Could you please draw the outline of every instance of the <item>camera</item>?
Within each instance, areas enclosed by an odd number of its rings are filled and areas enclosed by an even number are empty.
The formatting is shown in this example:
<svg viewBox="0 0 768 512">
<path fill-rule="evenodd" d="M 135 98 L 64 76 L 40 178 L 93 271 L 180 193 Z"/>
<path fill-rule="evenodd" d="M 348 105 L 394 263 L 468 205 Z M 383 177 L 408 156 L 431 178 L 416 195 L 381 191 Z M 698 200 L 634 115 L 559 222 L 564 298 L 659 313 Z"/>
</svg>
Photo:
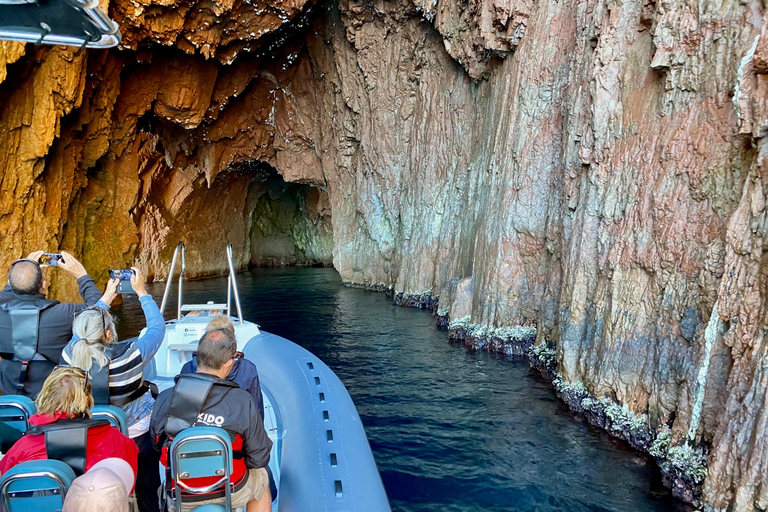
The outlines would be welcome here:
<svg viewBox="0 0 768 512">
<path fill-rule="evenodd" d="M 107 272 L 109 272 L 110 279 L 119 279 L 120 281 L 117 288 L 117 293 L 125 294 L 128 293 L 135 293 L 130 282 L 130 280 L 135 274 L 134 270 L 130 269 L 111 269 Z"/>
<path fill-rule="evenodd" d="M 43 265 L 54 266 L 58 266 L 59 261 L 63 261 L 62 255 L 58 253 L 45 253 L 39 258 L 38 262 Z"/>
</svg>

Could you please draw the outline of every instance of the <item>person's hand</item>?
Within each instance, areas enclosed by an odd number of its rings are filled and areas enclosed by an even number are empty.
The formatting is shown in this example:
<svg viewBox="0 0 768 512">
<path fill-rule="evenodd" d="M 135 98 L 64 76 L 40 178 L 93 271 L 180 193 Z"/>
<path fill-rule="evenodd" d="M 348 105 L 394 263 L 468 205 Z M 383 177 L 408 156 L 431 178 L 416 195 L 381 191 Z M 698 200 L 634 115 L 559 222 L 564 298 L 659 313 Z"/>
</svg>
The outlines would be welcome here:
<svg viewBox="0 0 768 512">
<path fill-rule="evenodd" d="M 32 260 L 38 262 L 43 254 L 46 252 L 42 250 L 38 250 L 40 251 L 35 251 L 29 254 L 26 259 Z"/>
<path fill-rule="evenodd" d="M 131 267 L 134 273 L 130 280 L 133 289 L 136 293 L 139 298 L 147 294 L 145 286 L 145 278 L 142 273 L 140 269 L 136 267 Z"/>
<path fill-rule="evenodd" d="M 58 265 L 60 267 L 77 279 L 86 275 L 87 273 L 83 265 L 71 254 L 67 252 L 61 251 L 62 259 L 59 260 Z"/>
<path fill-rule="evenodd" d="M 111 305 L 112 301 L 116 298 L 117 294 L 117 288 L 120 281 L 119 279 L 110 279 L 107 283 L 105 291 L 100 300 L 107 304 L 107 305 Z"/>
</svg>

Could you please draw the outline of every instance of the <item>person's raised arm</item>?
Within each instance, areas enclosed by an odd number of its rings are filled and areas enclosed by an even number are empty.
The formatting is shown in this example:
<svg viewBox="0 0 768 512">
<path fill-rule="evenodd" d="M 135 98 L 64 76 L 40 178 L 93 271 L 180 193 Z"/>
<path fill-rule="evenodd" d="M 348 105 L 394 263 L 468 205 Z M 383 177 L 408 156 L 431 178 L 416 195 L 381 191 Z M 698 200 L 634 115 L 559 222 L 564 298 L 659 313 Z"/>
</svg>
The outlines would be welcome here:
<svg viewBox="0 0 768 512">
<path fill-rule="evenodd" d="M 91 277 L 87 273 L 83 265 L 70 253 L 62 251 L 62 259 L 58 261 L 58 266 L 77 279 L 80 294 L 84 300 L 84 304 L 79 304 L 74 307 L 77 312 L 85 309 L 90 306 L 95 305 L 102 295 L 101 291 L 98 288 Z"/>
<path fill-rule="evenodd" d="M 138 338 L 136 344 L 141 354 L 143 360 L 147 361 L 152 358 L 159 348 L 164 338 L 165 332 L 165 323 L 162 314 L 154 300 L 147 292 L 145 286 L 145 278 L 142 272 L 137 267 L 132 267 L 134 274 L 131 278 L 131 285 L 138 296 L 144 312 L 147 328 L 143 335 Z"/>
<path fill-rule="evenodd" d="M 99 300 L 96 305 L 104 309 L 109 309 L 113 301 L 117 295 L 117 288 L 121 280 L 117 279 L 110 279 L 107 283 L 104 293 Z"/>
</svg>

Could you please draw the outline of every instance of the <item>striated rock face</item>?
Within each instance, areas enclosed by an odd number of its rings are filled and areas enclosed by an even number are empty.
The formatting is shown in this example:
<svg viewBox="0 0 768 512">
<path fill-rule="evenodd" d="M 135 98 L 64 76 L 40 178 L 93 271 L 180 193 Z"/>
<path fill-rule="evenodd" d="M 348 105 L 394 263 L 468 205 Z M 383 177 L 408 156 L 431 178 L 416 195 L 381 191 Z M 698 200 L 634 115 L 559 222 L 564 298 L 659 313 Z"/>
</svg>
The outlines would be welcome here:
<svg viewBox="0 0 768 512">
<path fill-rule="evenodd" d="M 468 340 L 476 347 L 517 353 L 527 351 L 537 328 L 533 357 L 554 378 L 562 397 L 592 420 L 656 455 L 675 494 L 718 510 L 768 510 L 768 439 L 763 405 L 768 389 L 765 335 L 767 266 L 763 261 L 766 231 L 768 96 L 768 41 L 764 4 L 580 0 L 353 1 L 312 5 L 299 1 L 223 2 L 112 0 L 109 13 L 123 25 L 124 47 L 106 52 L 0 45 L 0 219 L 1 267 L 37 247 L 76 251 L 102 280 L 106 269 L 138 260 L 156 277 L 165 278 L 175 243 L 186 241 L 188 270 L 198 276 L 224 270 L 223 243 L 233 242 L 238 264 L 333 264 L 347 283 L 391 290 L 399 304 L 432 307 L 456 338 Z M 74 291 L 52 277 L 60 295 Z"/>
</svg>

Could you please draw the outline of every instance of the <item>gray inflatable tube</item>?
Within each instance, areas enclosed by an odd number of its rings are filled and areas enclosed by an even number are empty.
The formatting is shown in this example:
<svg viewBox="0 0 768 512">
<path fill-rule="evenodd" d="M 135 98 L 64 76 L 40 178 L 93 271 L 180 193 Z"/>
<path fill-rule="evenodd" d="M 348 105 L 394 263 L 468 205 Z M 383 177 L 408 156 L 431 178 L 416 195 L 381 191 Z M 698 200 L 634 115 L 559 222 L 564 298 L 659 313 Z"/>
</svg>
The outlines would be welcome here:
<svg viewBox="0 0 768 512">
<path fill-rule="evenodd" d="M 257 365 L 265 402 L 265 426 L 274 442 L 270 466 L 279 491 L 273 506 L 273 512 L 390 512 L 390 506 L 365 433 L 355 406 L 343 384 L 328 366 L 307 350 L 281 337 L 263 331 L 250 339 L 243 350 L 245 357 Z"/>
</svg>

